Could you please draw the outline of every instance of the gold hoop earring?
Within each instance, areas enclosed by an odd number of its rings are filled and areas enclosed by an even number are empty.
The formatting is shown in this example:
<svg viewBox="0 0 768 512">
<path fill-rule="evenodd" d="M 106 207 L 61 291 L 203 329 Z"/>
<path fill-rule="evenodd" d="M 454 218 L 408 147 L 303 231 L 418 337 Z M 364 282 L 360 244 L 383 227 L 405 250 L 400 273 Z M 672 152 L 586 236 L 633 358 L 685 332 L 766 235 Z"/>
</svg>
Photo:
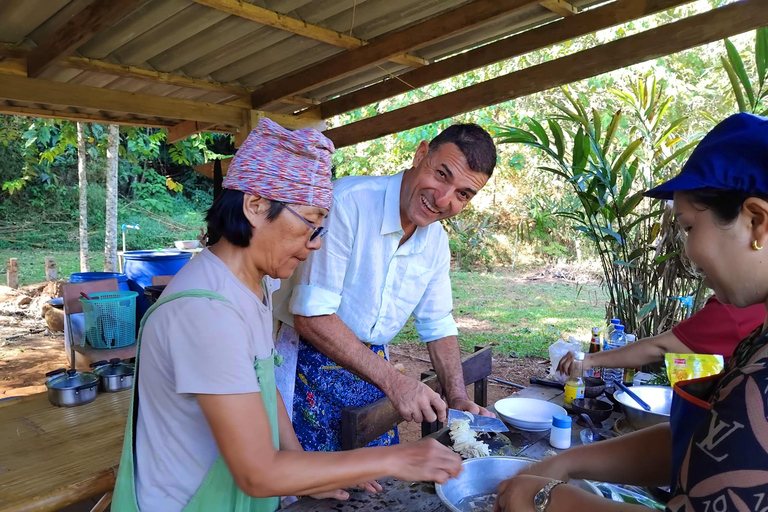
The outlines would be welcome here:
<svg viewBox="0 0 768 512">
<path fill-rule="evenodd" d="M 753 240 L 752 247 L 754 250 L 758 251 L 762 250 L 763 247 L 758 245 L 757 240 Z"/>
</svg>

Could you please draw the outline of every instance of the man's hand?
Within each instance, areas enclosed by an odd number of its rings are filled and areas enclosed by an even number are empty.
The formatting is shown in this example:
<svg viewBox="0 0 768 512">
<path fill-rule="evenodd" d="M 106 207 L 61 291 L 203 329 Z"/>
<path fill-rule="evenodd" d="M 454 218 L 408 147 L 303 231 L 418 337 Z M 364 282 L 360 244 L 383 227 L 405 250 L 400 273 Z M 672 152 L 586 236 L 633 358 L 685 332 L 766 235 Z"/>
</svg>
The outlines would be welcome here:
<svg viewBox="0 0 768 512">
<path fill-rule="evenodd" d="M 455 400 L 449 400 L 449 406 L 453 409 L 461 411 L 465 411 L 473 414 L 490 417 L 497 417 L 493 413 L 473 402 L 467 398 L 463 398 Z"/>
<path fill-rule="evenodd" d="M 440 396 L 426 385 L 419 381 L 396 372 L 385 391 L 395 407 L 405 420 L 419 423 L 423 421 L 431 422 L 438 421 L 444 422 L 447 417 L 447 406 Z"/>
<path fill-rule="evenodd" d="M 494 507 L 494 512 L 535 512 L 534 499 L 537 493 L 549 483 L 552 479 L 530 475 L 519 475 L 501 483 L 498 488 L 498 495 Z"/>
</svg>

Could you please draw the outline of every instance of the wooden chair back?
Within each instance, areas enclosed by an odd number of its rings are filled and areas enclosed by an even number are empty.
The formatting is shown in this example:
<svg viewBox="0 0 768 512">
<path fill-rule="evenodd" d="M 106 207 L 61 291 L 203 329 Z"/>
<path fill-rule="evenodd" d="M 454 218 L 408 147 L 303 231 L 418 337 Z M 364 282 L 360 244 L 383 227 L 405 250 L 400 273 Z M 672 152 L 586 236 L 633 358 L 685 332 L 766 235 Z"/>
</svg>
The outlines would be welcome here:
<svg viewBox="0 0 768 512">
<path fill-rule="evenodd" d="M 82 306 L 79 300 L 81 292 L 87 294 L 99 292 L 119 291 L 117 279 L 111 278 L 109 279 L 91 281 L 79 283 L 66 283 L 62 285 L 62 293 L 65 315 L 69 315 L 83 312 Z"/>
<path fill-rule="evenodd" d="M 341 425 L 341 445 L 343 450 L 349 450 L 365 446 L 372 441 L 398 425 L 403 420 L 387 396 L 371 404 L 361 407 L 348 407 L 342 410 Z M 462 366 L 465 385 L 474 384 L 475 402 L 483 407 L 487 406 L 487 380 L 492 372 L 492 347 L 481 348 L 476 346 L 475 353 L 463 359 Z M 436 375 L 432 374 L 421 381 L 440 394 L 440 385 Z M 422 424 L 422 436 L 437 431 L 441 426 L 437 423 L 426 423 Z"/>
</svg>

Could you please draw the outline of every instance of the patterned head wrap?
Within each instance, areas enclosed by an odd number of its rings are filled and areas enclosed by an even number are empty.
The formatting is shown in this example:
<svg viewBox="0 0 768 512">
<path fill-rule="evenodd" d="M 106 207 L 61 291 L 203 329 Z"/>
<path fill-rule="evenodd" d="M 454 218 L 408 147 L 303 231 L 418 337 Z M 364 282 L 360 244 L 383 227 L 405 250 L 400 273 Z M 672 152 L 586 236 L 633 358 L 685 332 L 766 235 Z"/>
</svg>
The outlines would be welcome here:
<svg viewBox="0 0 768 512">
<path fill-rule="evenodd" d="M 332 155 L 335 150 L 333 143 L 319 132 L 309 128 L 291 131 L 266 118 L 262 118 L 238 150 L 230 164 L 223 182 L 223 188 L 235 190 L 277 201 L 306 205 L 330 209 L 332 197 L 331 175 Z"/>
</svg>

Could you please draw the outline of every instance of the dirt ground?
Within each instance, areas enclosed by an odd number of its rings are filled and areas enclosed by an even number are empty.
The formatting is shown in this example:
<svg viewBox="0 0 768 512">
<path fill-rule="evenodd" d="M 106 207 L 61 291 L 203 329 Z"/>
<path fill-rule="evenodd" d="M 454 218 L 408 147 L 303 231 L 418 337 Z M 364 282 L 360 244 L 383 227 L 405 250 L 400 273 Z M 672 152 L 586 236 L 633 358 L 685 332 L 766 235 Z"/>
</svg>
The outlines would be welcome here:
<svg viewBox="0 0 768 512">
<path fill-rule="evenodd" d="M 49 299 L 39 285 L 22 288 L 18 292 L 0 286 L 0 399 L 15 396 L 21 396 L 45 391 L 45 373 L 67 365 L 63 333 L 50 333 L 41 314 L 42 304 Z M 509 356 L 495 355 L 493 362 L 493 377 L 527 386 L 530 376 L 543 377 L 548 369 L 546 360 L 539 358 L 516 358 Z M 409 376 L 416 378 L 431 368 L 426 346 L 420 343 L 393 345 L 390 350 L 392 362 L 402 364 Z M 490 403 L 515 393 L 516 389 L 499 383 L 489 382 L 488 398 Z M 402 441 L 412 441 L 421 438 L 420 425 L 410 423 L 401 425 L 400 432 Z M 489 326 L 469 324 L 478 322 L 469 318 L 457 317 L 457 322 L 463 329 L 482 330 Z M 468 386 L 469 397 L 473 398 L 473 386 Z"/>
</svg>

